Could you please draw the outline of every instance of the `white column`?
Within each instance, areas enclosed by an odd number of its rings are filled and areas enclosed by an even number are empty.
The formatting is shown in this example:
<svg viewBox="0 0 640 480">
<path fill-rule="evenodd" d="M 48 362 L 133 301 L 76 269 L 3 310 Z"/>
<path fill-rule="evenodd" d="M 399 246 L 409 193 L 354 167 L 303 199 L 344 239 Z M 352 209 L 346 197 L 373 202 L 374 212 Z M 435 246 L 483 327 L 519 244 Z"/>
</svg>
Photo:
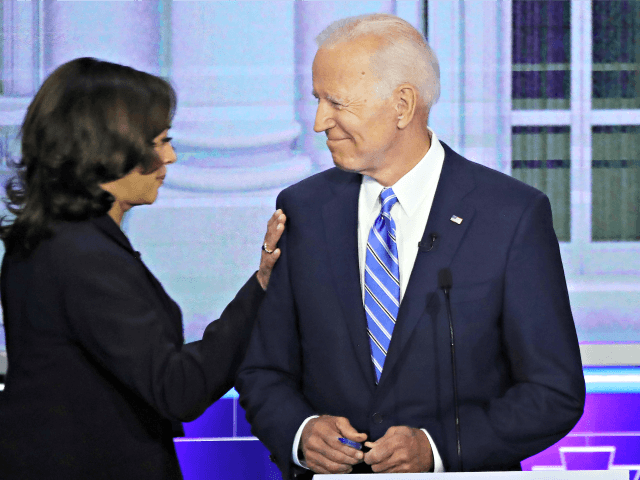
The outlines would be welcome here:
<svg viewBox="0 0 640 480">
<path fill-rule="evenodd" d="M 239 191 L 281 187 L 306 177 L 311 171 L 309 158 L 297 154 L 291 147 L 301 131 L 294 114 L 294 48 L 293 1 L 272 1 L 268 2 L 173 2 L 172 7 L 171 75 L 179 94 L 179 106 L 173 125 L 179 159 L 168 182 L 172 187 L 192 191 Z"/>
<path fill-rule="evenodd" d="M 39 11 L 37 2 L 21 2 L 12 0 L 3 2 L 3 36 L 2 89 L 3 93 L 0 97 L 0 148 L 3 154 L 17 155 L 16 144 L 16 137 L 18 129 L 24 118 L 25 112 L 38 83 L 39 47 L 38 39 Z"/>
<path fill-rule="evenodd" d="M 424 24 L 424 0 L 396 0 L 395 4 L 395 14 L 408 22 L 413 26 L 425 37 Z"/>
<path fill-rule="evenodd" d="M 282 188 L 307 176 L 312 170 L 308 157 L 298 154 L 294 146 L 301 129 L 295 118 L 294 63 L 294 4 L 293 0 L 244 2 L 216 1 L 177 1 L 163 3 L 172 28 L 163 36 L 170 48 L 163 55 L 170 78 L 178 93 L 178 107 L 171 134 L 178 153 L 178 162 L 168 167 L 167 179 L 154 206 L 134 209 L 128 216 L 126 229 L 133 243 L 143 254 L 143 258 L 181 307 L 185 321 L 185 334 L 188 340 L 200 339 L 204 327 L 219 314 L 258 265 L 267 220 L 274 210 L 276 196 Z"/>
<path fill-rule="evenodd" d="M 464 115 L 462 69 L 464 58 L 464 45 L 462 32 L 463 24 L 463 9 L 462 0 L 440 0 L 428 2 L 428 35 L 429 43 L 438 58 L 440 66 L 441 94 L 438 103 L 431 108 L 429 123 L 441 140 L 460 153 L 463 145 L 462 137 L 463 129 L 463 124 L 462 120 Z"/>
<path fill-rule="evenodd" d="M 466 1 L 463 5 L 464 10 L 463 21 L 464 60 L 463 93 L 462 143 L 464 154 L 470 159 L 495 169 L 499 169 L 504 166 L 498 163 L 498 147 L 502 123 L 498 117 L 504 113 L 499 111 L 501 87 L 499 74 L 500 70 L 499 62 L 501 46 L 498 42 L 502 27 L 497 0 L 479 1 Z"/>
<path fill-rule="evenodd" d="M 80 56 L 91 56 L 128 65 L 154 73 L 158 71 L 158 54 L 159 38 L 157 1 L 137 2 L 94 1 L 90 2 L 28 1 L 3 1 L 3 67 L 2 72 L 3 94 L 0 98 L 0 125 L 3 131 L 3 147 L 6 151 L 6 133 L 22 123 L 27 107 L 45 76 L 62 63 Z"/>
<path fill-rule="evenodd" d="M 3 32 L 2 53 L 2 94 L 0 100 L 0 179 L 2 185 L 14 174 L 5 163 L 6 158 L 18 159 L 20 150 L 18 135 L 20 126 L 31 98 L 35 91 L 39 78 L 39 11 L 38 2 L 22 2 L 14 0 L 3 1 L 2 8 L 2 28 Z"/>
<path fill-rule="evenodd" d="M 2 77 L 3 97 L 28 97 L 34 94 L 37 83 L 38 72 L 39 22 L 39 13 L 38 2 L 22 2 L 13 0 L 3 2 L 3 54 Z"/>
<path fill-rule="evenodd" d="M 333 166 L 331 155 L 325 143 L 327 137 L 323 134 L 318 134 L 313 131 L 317 103 L 311 94 L 312 90 L 312 65 L 317 49 L 315 39 L 320 32 L 334 21 L 347 17 L 371 13 L 388 13 L 395 14 L 395 1 L 358 1 L 344 2 L 322 1 L 303 1 L 297 0 L 295 4 L 295 23 L 296 27 L 295 40 L 296 64 L 296 108 L 297 116 L 302 126 L 302 138 L 300 143 L 304 151 L 312 159 L 315 170 L 322 170 Z"/>
<path fill-rule="evenodd" d="M 43 40 L 44 70 L 45 75 L 63 63 L 78 57 L 88 56 L 130 66 L 157 75 L 160 39 L 159 18 L 159 1 L 132 2 L 112 1 L 58 1 L 46 0 L 44 4 L 43 19 L 44 36 Z"/>
<path fill-rule="evenodd" d="M 442 90 L 441 98 L 434 108 L 429 122 L 441 138 L 460 153 L 477 162 L 502 171 L 507 171 L 510 159 L 504 158 L 506 129 L 509 116 L 505 108 L 503 75 L 507 73 L 503 67 L 510 60 L 504 58 L 503 8 L 500 0 L 471 1 L 457 0 L 429 2 L 429 40 L 440 61 Z"/>
<path fill-rule="evenodd" d="M 572 2 L 571 15 L 572 34 L 571 39 L 571 187 L 571 242 L 590 253 L 592 219 L 591 215 L 592 193 L 591 187 L 592 181 L 592 103 L 592 2 Z"/>
</svg>

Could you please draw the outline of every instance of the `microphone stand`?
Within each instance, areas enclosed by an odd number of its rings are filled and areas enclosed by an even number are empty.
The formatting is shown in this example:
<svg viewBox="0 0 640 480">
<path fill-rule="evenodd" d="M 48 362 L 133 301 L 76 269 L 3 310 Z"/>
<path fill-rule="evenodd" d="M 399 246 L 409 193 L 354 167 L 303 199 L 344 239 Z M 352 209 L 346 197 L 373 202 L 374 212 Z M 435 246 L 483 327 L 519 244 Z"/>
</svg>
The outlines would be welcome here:
<svg viewBox="0 0 640 480">
<path fill-rule="evenodd" d="M 450 290 L 452 286 L 452 281 L 451 272 L 448 268 L 439 271 L 439 279 L 440 287 L 443 289 L 446 300 L 446 306 L 448 318 L 450 334 L 450 340 L 451 362 L 453 386 L 455 413 L 455 422 L 457 447 L 458 463 L 459 471 L 463 472 L 463 467 L 460 437 L 460 422 L 458 401 L 457 382 L 455 354 L 454 332 L 450 300 Z"/>
</svg>

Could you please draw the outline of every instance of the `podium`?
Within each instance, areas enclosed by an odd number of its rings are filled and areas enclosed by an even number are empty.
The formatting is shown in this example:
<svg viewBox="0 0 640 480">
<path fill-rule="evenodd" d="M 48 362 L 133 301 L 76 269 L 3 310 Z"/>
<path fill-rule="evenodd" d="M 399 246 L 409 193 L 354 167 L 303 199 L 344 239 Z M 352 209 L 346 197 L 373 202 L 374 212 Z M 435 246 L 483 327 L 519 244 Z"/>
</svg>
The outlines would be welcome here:
<svg viewBox="0 0 640 480">
<path fill-rule="evenodd" d="M 629 480 L 629 470 L 602 470 L 600 471 L 537 471 L 515 472 L 492 472 L 418 473 L 400 474 L 396 473 L 390 474 L 355 474 L 351 475 L 317 474 L 313 476 L 314 480 L 434 480 Z"/>
</svg>

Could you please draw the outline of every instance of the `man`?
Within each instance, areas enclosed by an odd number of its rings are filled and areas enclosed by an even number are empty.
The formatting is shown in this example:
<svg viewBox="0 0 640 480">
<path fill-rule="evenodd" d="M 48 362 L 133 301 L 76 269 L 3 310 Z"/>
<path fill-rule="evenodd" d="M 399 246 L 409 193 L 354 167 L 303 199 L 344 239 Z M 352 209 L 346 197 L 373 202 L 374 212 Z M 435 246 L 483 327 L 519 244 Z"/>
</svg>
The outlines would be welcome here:
<svg viewBox="0 0 640 480">
<path fill-rule="evenodd" d="M 280 242 L 282 252 L 236 385 L 254 433 L 268 447 L 285 478 L 310 478 L 311 473 L 456 471 L 460 470 L 518 470 L 521 461 L 558 441 L 575 425 L 583 411 L 585 391 L 577 338 L 548 200 L 544 194 L 505 175 L 466 160 L 441 143 L 427 125 L 429 110 L 439 95 L 439 68 L 435 56 L 414 27 L 391 15 L 378 14 L 338 21 L 319 36 L 319 48 L 313 64 L 313 86 L 318 105 L 314 130 L 324 132 L 336 166 L 282 191 L 276 204 L 287 213 L 289 225 Z M 452 367 L 447 290 L 455 333 L 456 376 Z M 346 440 L 365 444 L 362 451 L 345 444 Z M 459 455 L 456 416 L 459 420 Z"/>
</svg>

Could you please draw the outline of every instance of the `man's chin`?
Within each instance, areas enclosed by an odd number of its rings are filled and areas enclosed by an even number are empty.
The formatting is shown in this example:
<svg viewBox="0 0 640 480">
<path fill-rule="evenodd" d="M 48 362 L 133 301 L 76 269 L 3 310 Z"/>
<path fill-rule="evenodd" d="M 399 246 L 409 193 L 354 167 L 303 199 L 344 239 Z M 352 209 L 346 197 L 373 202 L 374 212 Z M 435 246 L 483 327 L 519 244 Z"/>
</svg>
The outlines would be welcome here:
<svg viewBox="0 0 640 480">
<path fill-rule="evenodd" d="M 352 161 L 352 159 L 342 157 L 342 156 L 332 154 L 333 161 L 335 166 L 343 171 L 357 173 L 360 171 L 356 166 L 355 162 Z"/>
</svg>

